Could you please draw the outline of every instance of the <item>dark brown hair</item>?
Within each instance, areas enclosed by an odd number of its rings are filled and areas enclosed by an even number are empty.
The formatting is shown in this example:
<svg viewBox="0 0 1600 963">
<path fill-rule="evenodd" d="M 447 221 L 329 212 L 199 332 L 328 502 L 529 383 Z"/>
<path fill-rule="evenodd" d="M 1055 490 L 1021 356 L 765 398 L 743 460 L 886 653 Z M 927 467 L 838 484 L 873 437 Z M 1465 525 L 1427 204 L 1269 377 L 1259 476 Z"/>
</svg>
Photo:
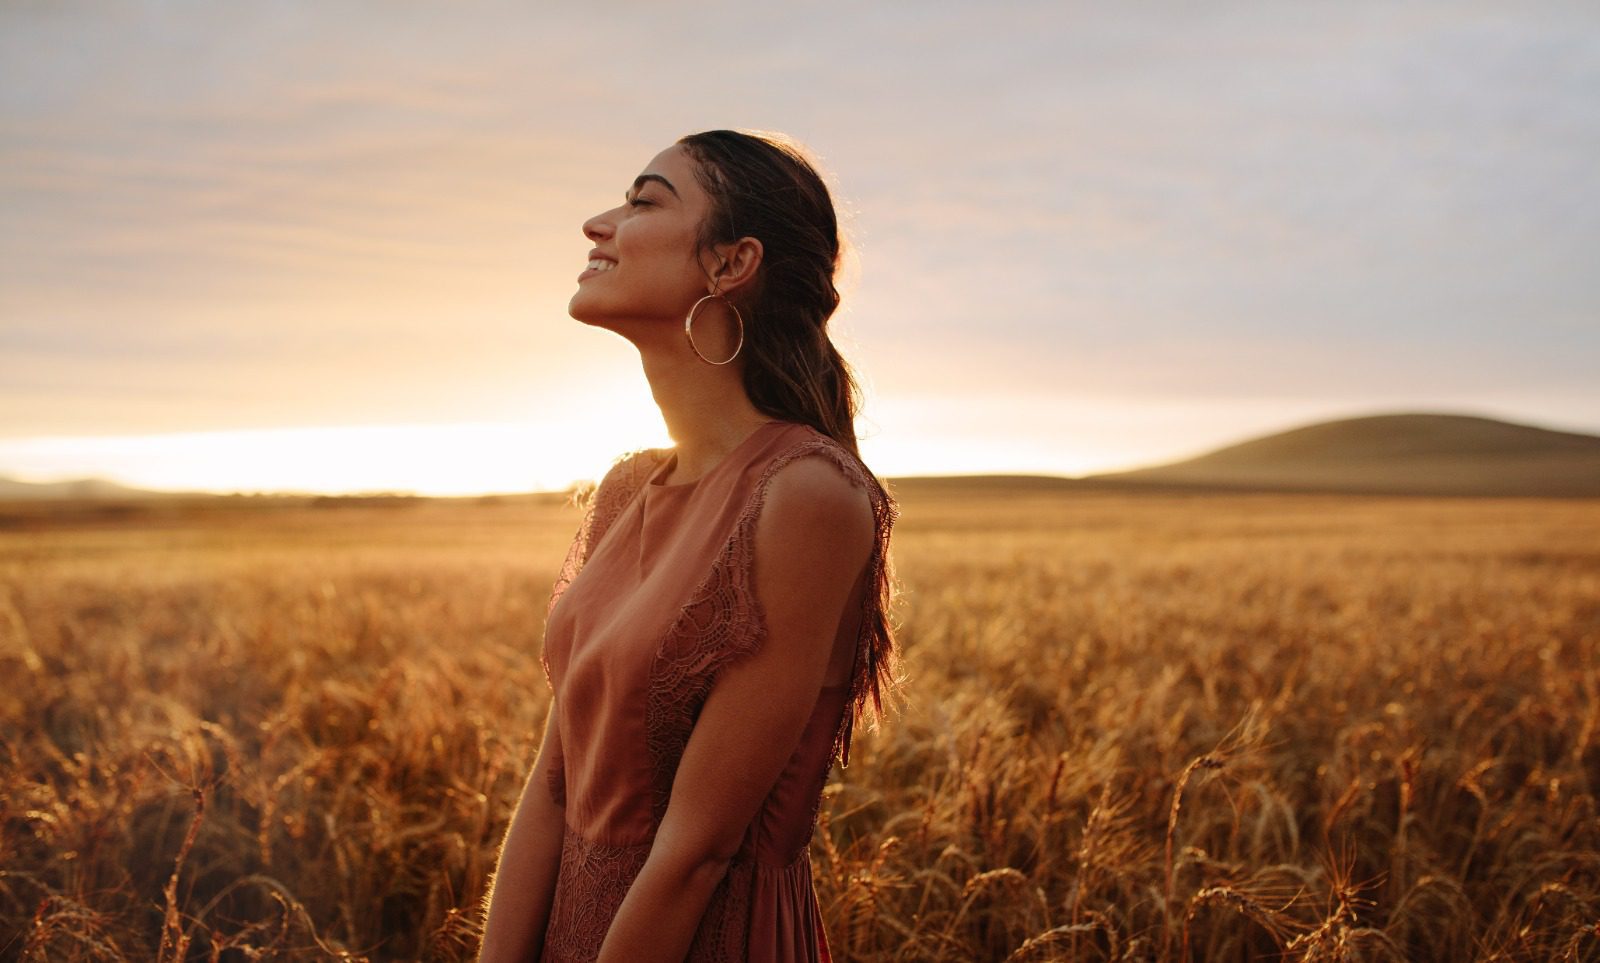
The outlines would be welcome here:
<svg viewBox="0 0 1600 963">
<path fill-rule="evenodd" d="M 698 180 L 711 196 L 711 210 L 701 228 L 701 248 L 752 236 L 763 243 L 763 260 L 754 291 L 739 304 L 751 317 L 745 332 L 743 383 L 754 405 L 765 414 L 810 425 L 859 454 L 853 422 L 860 402 L 853 374 L 831 342 L 825 326 L 841 300 L 834 283 L 840 256 L 840 238 L 831 195 L 814 167 L 795 146 L 773 136 L 718 129 L 687 136 L 678 141 L 697 163 Z"/>
<path fill-rule="evenodd" d="M 778 135 L 728 130 L 714 130 L 684 136 L 678 142 L 696 162 L 697 178 L 711 198 L 711 210 L 701 228 L 701 248 L 752 236 L 761 242 L 764 256 L 752 291 L 740 304 L 744 317 L 743 384 L 755 408 L 775 418 L 806 424 L 846 447 L 877 492 L 874 501 L 879 537 L 858 658 L 865 665 L 854 676 L 852 716 L 859 714 L 869 693 L 879 716 L 883 692 L 893 686 L 892 635 L 889 618 L 892 584 L 882 557 L 895 510 L 885 488 L 860 459 L 854 422 L 859 408 L 859 388 L 852 372 L 828 336 L 827 324 L 841 300 L 835 282 L 842 246 L 832 197 L 816 168 L 795 143 Z M 843 749 L 848 755 L 848 728 Z"/>
</svg>

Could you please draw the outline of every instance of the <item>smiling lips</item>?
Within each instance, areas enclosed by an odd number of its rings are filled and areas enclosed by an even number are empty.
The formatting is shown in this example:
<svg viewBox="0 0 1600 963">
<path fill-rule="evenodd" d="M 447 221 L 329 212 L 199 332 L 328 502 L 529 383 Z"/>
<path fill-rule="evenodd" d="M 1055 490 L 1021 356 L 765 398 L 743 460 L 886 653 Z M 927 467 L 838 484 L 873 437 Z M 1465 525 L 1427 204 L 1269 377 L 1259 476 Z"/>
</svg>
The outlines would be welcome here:
<svg viewBox="0 0 1600 963">
<path fill-rule="evenodd" d="M 597 257 L 592 257 L 589 261 L 586 268 L 578 277 L 578 281 L 582 281 L 597 274 L 607 271 L 615 267 L 616 262 L 607 258 Z"/>
</svg>

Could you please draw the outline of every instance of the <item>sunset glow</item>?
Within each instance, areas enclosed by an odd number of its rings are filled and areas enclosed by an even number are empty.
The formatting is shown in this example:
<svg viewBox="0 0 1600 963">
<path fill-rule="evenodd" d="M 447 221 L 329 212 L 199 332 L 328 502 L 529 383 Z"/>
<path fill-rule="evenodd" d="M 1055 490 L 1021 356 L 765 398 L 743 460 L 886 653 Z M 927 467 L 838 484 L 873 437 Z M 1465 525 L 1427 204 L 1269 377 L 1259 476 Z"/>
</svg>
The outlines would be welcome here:
<svg viewBox="0 0 1600 963">
<path fill-rule="evenodd" d="M 0 441 L 0 461 L 26 468 L 11 475 L 27 482 L 98 476 L 143 489 L 227 492 L 315 492 L 339 494 L 393 492 L 448 496 L 563 490 L 575 482 L 596 479 L 619 453 L 617 439 L 637 439 L 636 447 L 664 447 L 673 444 L 656 417 L 657 433 L 640 432 L 654 417 L 650 410 L 619 408 L 611 412 L 586 409 L 584 421 L 565 424 L 542 422 L 272 429 L 137 436 Z M 894 432 L 863 440 L 864 457 L 882 472 L 900 475 L 940 474 L 952 461 L 950 434 Z M 963 464 L 974 472 L 1062 474 L 1061 453 L 1041 447 L 1031 448 L 1019 431 L 1011 438 L 961 439 Z M 1129 465 L 1129 461 L 1087 457 L 1075 467 L 1081 472 Z"/>
<path fill-rule="evenodd" d="M 323 493 L 402 492 L 441 496 L 563 490 L 575 482 L 595 479 L 618 454 L 616 438 L 638 439 L 632 447 L 671 445 L 657 416 L 655 435 L 647 431 L 653 412 L 646 397 L 585 405 L 581 419 L 417 425 L 347 426 L 180 433 L 161 435 L 0 441 L 0 462 L 25 466 L 16 476 L 32 481 L 95 476 L 149 489 L 227 492 L 319 492 Z"/>
<path fill-rule="evenodd" d="M 564 309 L 588 249 L 583 219 L 613 204 L 649 157 L 684 132 L 722 126 L 783 129 L 819 153 L 835 189 L 850 249 L 836 339 L 869 388 L 860 430 L 867 459 L 882 475 L 1093 472 L 1161 462 L 1305 422 L 1387 411 L 1463 411 L 1582 431 L 1600 431 L 1600 329 L 1591 253 L 1600 246 L 1600 195 L 1589 172 L 1600 143 L 1591 78 L 1600 67 L 1600 13 L 1474 3 L 1284 7 L 1085 6 L 1015 3 L 998 16 L 933 3 L 910 24 L 895 10 L 833 3 L 783 23 L 747 4 L 714 4 L 693 18 L 645 5 L 621 31 L 606 18 L 488 0 L 443 8 L 290 3 L 266 5 L 11 4 L 0 19 L 0 476 L 38 481 L 93 476 L 160 489 L 477 492 L 561 488 L 635 447 L 670 444 L 629 344 L 568 319 Z"/>
</svg>

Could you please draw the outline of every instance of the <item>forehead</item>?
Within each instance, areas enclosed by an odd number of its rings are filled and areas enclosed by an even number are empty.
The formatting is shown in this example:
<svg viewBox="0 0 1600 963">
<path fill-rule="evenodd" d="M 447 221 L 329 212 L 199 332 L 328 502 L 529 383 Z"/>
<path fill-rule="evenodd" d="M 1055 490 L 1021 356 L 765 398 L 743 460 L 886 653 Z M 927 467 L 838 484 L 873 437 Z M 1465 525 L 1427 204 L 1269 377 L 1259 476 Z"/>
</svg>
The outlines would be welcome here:
<svg viewBox="0 0 1600 963">
<path fill-rule="evenodd" d="M 659 175 L 671 183 L 682 200 L 689 203 L 705 201 L 706 195 L 697 178 L 697 163 L 681 145 L 674 145 L 657 154 L 643 169 L 641 175 Z"/>
</svg>

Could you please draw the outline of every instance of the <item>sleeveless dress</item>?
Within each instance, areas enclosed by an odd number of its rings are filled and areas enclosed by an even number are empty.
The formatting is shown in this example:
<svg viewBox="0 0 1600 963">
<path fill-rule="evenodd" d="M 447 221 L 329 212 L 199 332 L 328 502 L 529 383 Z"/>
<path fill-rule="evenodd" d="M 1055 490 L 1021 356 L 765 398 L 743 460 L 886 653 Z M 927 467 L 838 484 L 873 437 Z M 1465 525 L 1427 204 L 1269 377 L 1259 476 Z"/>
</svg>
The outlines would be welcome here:
<svg viewBox="0 0 1600 963">
<path fill-rule="evenodd" d="M 830 961 L 813 885 L 808 849 L 827 775 L 836 757 L 847 760 L 853 709 L 869 681 L 865 627 L 878 611 L 874 579 L 882 578 L 894 507 L 880 485 L 847 449 L 808 426 L 772 420 L 759 427 L 707 474 L 689 483 L 662 484 L 674 461 L 670 450 L 646 450 L 619 459 L 594 493 L 550 601 L 542 659 L 553 693 L 559 736 L 548 771 L 550 792 L 565 810 L 565 832 L 543 958 L 551 963 L 594 960 L 619 906 L 643 865 L 667 807 L 673 778 L 697 717 L 722 668 L 759 648 L 765 633 L 753 581 L 754 532 L 768 482 L 781 468 L 799 458 L 822 457 L 870 495 L 877 533 L 871 556 L 853 591 L 834 644 L 855 645 L 854 669 L 848 682 L 822 686 L 799 744 L 745 832 L 740 849 L 710 900 L 687 958 L 692 961 Z"/>
</svg>

